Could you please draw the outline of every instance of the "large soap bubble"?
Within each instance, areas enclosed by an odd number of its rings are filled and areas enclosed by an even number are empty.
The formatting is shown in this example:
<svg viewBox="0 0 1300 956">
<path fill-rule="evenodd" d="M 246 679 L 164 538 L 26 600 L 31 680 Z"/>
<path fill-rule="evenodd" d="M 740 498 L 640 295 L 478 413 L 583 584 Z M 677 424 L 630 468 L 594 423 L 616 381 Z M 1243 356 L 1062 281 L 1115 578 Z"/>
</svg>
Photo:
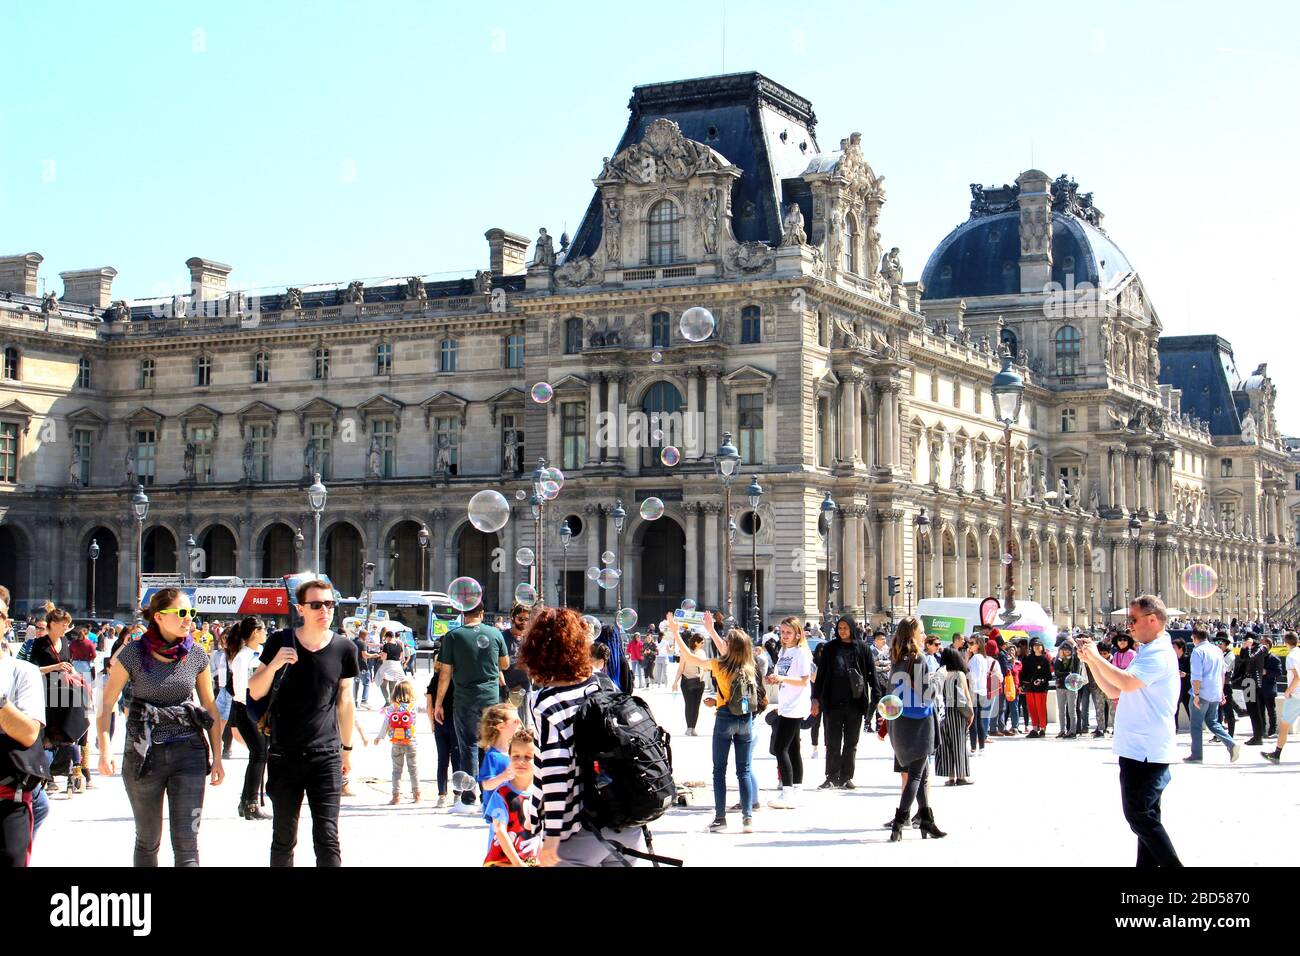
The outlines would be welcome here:
<svg viewBox="0 0 1300 956">
<path fill-rule="evenodd" d="M 683 612 L 691 612 L 696 610 L 697 604 L 694 599 L 686 598 L 682 600 L 680 607 Z"/>
<path fill-rule="evenodd" d="M 523 582 L 516 587 L 514 594 L 515 601 L 520 604 L 531 607 L 536 602 L 537 594 L 535 587 L 529 583 Z"/>
<path fill-rule="evenodd" d="M 535 560 L 535 553 L 530 547 L 521 547 L 516 551 L 515 560 L 517 564 L 523 567 L 529 567 L 533 565 Z"/>
<path fill-rule="evenodd" d="M 623 608 L 617 613 L 616 618 L 619 627 L 625 631 L 630 630 L 636 625 L 638 618 L 637 612 L 631 608 Z"/>
<path fill-rule="evenodd" d="M 601 569 L 596 566 L 592 566 L 587 569 L 586 575 L 589 580 L 596 581 L 599 576 Z"/>
<path fill-rule="evenodd" d="M 678 448 L 670 445 L 663 448 L 660 457 L 662 464 L 667 467 L 673 467 L 679 464 L 681 460 L 681 454 Z"/>
<path fill-rule="evenodd" d="M 612 568 L 605 568 L 600 571 L 597 579 L 597 583 L 602 589 L 609 590 L 616 588 L 621 578 L 621 573 L 618 569 Z"/>
<path fill-rule="evenodd" d="M 554 388 L 548 383 L 544 381 L 535 384 L 529 392 L 533 401 L 539 404 L 545 404 L 551 401 L 554 395 Z"/>
<path fill-rule="evenodd" d="M 600 636 L 602 629 L 602 625 L 598 618 L 592 615 L 586 615 L 581 619 L 587 628 L 590 640 L 594 640 Z"/>
<path fill-rule="evenodd" d="M 653 521 L 662 517 L 665 511 L 664 503 L 657 497 L 649 497 L 642 502 L 640 506 L 640 514 L 643 519 L 647 521 Z"/>
<path fill-rule="evenodd" d="M 682 315 L 679 324 L 680 332 L 685 339 L 691 342 L 698 342 L 706 340 L 713 334 L 716 325 L 714 317 L 707 309 L 697 306 L 686 310 Z"/>
<path fill-rule="evenodd" d="M 1066 690 L 1073 692 L 1077 692 L 1087 685 L 1088 681 L 1082 674 L 1076 673 L 1072 673 L 1066 676 L 1064 683 Z"/>
<path fill-rule="evenodd" d="M 601 558 L 602 564 L 609 565 L 614 563 L 616 557 L 613 551 L 607 550 L 602 553 Z"/>
<path fill-rule="evenodd" d="M 468 507 L 468 518 L 475 528 L 486 533 L 500 531 L 510 519 L 510 505 L 504 496 L 495 490 L 485 490 L 477 493 L 471 498 Z"/>
<path fill-rule="evenodd" d="M 877 706 L 877 713 L 883 720 L 890 721 L 897 719 L 902 714 L 903 708 L 903 703 L 900 697 L 891 694 L 882 697 Z"/>
<path fill-rule="evenodd" d="M 472 577 L 465 576 L 454 579 L 448 586 L 447 592 L 452 606 L 463 613 L 477 606 L 481 603 L 483 591 L 481 585 Z"/>
<path fill-rule="evenodd" d="M 1181 585 L 1188 596 L 1194 599 L 1202 600 L 1211 597 L 1217 590 L 1219 582 L 1217 572 L 1210 566 L 1203 564 L 1194 564 L 1187 567 L 1182 574 Z"/>
</svg>

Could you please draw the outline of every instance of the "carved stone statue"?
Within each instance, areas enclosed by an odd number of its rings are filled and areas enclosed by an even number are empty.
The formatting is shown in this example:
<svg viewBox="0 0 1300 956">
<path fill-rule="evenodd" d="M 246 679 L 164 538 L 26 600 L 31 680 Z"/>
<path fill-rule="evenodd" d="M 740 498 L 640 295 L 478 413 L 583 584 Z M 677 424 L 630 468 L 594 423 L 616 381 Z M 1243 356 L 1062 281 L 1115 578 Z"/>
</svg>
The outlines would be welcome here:
<svg viewBox="0 0 1300 956">
<path fill-rule="evenodd" d="M 191 481 L 195 480 L 195 462 L 197 449 L 194 442 L 187 442 L 185 447 L 183 460 L 184 476 L 186 481 Z"/>
<path fill-rule="evenodd" d="M 1243 533 L 1246 538 L 1253 538 L 1253 525 L 1251 517 L 1248 513 L 1244 518 L 1243 523 Z"/>
<path fill-rule="evenodd" d="M 891 287 L 901 284 L 903 280 L 903 272 L 900 260 L 898 247 L 893 247 L 882 258 L 880 262 L 880 271 L 882 276 Z"/>
<path fill-rule="evenodd" d="M 75 445 L 73 445 L 70 460 L 68 474 L 69 483 L 73 485 L 81 485 L 81 460 L 79 451 Z"/>
<path fill-rule="evenodd" d="M 345 295 L 345 301 L 350 304 L 360 304 L 364 302 L 364 286 L 362 280 L 355 280 L 348 285 Z"/>
<path fill-rule="evenodd" d="M 600 284 L 603 278 L 603 272 L 589 256 L 566 261 L 556 269 L 554 274 L 557 285 L 563 287 L 579 287 Z"/>
<path fill-rule="evenodd" d="M 244 479 L 249 482 L 254 481 L 256 476 L 255 471 L 254 447 L 252 438 L 250 436 L 245 442 L 242 453 L 242 463 Z"/>
<path fill-rule="evenodd" d="M 124 468 L 126 483 L 130 486 L 137 484 L 137 469 L 135 451 L 133 446 L 127 448 L 124 458 Z"/>
<path fill-rule="evenodd" d="M 718 193 L 716 189 L 709 189 L 697 202 L 698 226 L 703 247 L 706 254 L 712 254 L 716 252 L 719 227 L 719 204 Z"/>
<path fill-rule="evenodd" d="M 1256 444 L 1258 440 L 1257 427 L 1253 413 L 1248 411 L 1242 421 L 1241 439 L 1248 444 Z"/>
<path fill-rule="evenodd" d="M 1100 509 L 1100 504 L 1099 487 L 1097 482 L 1093 482 L 1090 489 L 1088 507 L 1090 512 L 1097 513 Z"/>
<path fill-rule="evenodd" d="M 930 436 L 929 443 L 929 483 L 936 486 L 940 483 L 940 473 L 944 442 L 942 435 L 937 434 Z"/>
<path fill-rule="evenodd" d="M 312 478 L 317 471 L 318 455 L 316 443 L 309 438 L 304 449 L 304 473 L 308 478 Z"/>
<path fill-rule="evenodd" d="M 418 277 L 409 277 L 404 290 L 404 299 L 414 301 L 422 301 L 427 300 L 427 293 L 423 281 Z"/>
<path fill-rule="evenodd" d="M 606 263 L 611 266 L 617 266 L 621 261 L 621 209 L 617 200 L 611 196 L 605 199 L 604 209 L 603 230 L 603 244 L 606 257 Z"/>
<path fill-rule="evenodd" d="M 1160 363 L 1158 349 L 1153 340 L 1148 349 L 1149 379 L 1154 386 L 1158 378 L 1161 368 Z"/>
<path fill-rule="evenodd" d="M 958 491 L 962 491 L 964 487 L 966 465 L 965 460 L 964 447 L 960 447 L 955 446 L 952 469 L 951 484 L 952 489 Z"/>
<path fill-rule="evenodd" d="M 435 472 L 445 474 L 450 472 L 451 466 L 451 455 L 452 451 L 450 437 L 444 434 L 438 436 L 435 463 Z"/>
<path fill-rule="evenodd" d="M 473 286 L 475 293 L 485 295 L 490 293 L 492 282 L 492 273 L 488 270 L 478 270 L 475 274 L 473 282 Z"/>
<path fill-rule="evenodd" d="M 1000 450 L 994 452 L 994 494 L 1005 496 L 1007 475 L 1006 470 L 1006 456 Z"/>
<path fill-rule="evenodd" d="M 878 214 L 870 214 L 868 220 L 866 231 L 866 263 L 868 268 L 875 268 L 881 257 L 881 236 L 877 228 L 878 222 Z"/>
<path fill-rule="evenodd" d="M 783 221 L 783 232 L 780 246 L 805 244 L 807 240 L 804 224 L 804 218 L 798 203 L 791 203 L 787 208 Z"/>
<path fill-rule="evenodd" d="M 833 209 L 829 215 L 825 242 L 826 252 L 826 260 L 835 268 L 843 268 L 842 250 L 843 234 L 842 236 L 843 220 L 838 210 Z"/>
<path fill-rule="evenodd" d="M 41 311 L 43 315 L 56 314 L 59 312 L 59 303 L 57 295 L 53 292 L 49 292 L 43 296 L 41 306 Z"/>
<path fill-rule="evenodd" d="M 368 448 L 367 455 L 367 478 L 381 478 L 382 455 L 378 435 L 372 435 Z"/>
<path fill-rule="evenodd" d="M 985 493 L 985 471 L 984 466 L 987 455 L 985 447 L 977 443 L 973 448 L 974 467 L 973 472 L 973 492 L 981 495 Z"/>
<path fill-rule="evenodd" d="M 109 310 L 111 321 L 130 321 L 131 315 L 130 308 L 126 300 L 116 300 L 111 306 Z"/>
<path fill-rule="evenodd" d="M 282 308 L 286 310 L 294 310 L 302 308 L 302 293 L 300 288 L 292 287 L 286 290 L 283 300 Z"/>
<path fill-rule="evenodd" d="M 1067 508 L 1067 503 L 1071 497 L 1066 480 L 1062 477 L 1058 477 L 1057 488 L 1057 501 L 1060 507 Z"/>
<path fill-rule="evenodd" d="M 742 272 L 751 273 L 761 271 L 774 263 L 775 253 L 766 243 L 756 241 L 739 244 L 732 252 L 730 256 L 730 263 L 733 268 Z"/>
<path fill-rule="evenodd" d="M 1035 484 L 1034 491 L 1035 497 L 1042 499 L 1045 497 L 1047 491 L 1046 482 L 1045 465 L 1040 462 L 1034 472 L 1034 480 Z"/>
<path fill-rule="evenodd" d="M 515 429 L 509 429 L 505 431 L 504 440 L 503 473 L 507 475 L 516 475 L 519 470 L 519 447 L 517 441 Z"/>
<path fill-rule="evenodd" d="M 545 228 L 541 228 L 536 242 L 535 255 L 532 264 L 550 269 L 555 267 L 556 259 L 553 242 Z"/>
</svg>

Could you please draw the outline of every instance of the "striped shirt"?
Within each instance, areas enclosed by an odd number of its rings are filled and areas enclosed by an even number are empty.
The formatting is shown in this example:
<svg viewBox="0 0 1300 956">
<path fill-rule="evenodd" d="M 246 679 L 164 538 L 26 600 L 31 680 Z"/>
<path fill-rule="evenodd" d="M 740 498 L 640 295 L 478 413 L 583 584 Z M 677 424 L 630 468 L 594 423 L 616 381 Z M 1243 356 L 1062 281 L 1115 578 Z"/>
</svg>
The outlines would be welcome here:
<svg viewBox="0 0 1300 956">
<path fill-rule="evenodd" d="M 540 688 L 530 693 L 528 704 L 532 726 L 536 728 L 538 747 L 535 754 L 535 785 L 541 790 L 544 837 L 565 840 L 579 829 L 583 801 L 582 786 L 577 770 L 575 754 L 572 743 L 573 730 L 572 723 L 585 698 L 600 691 L 599 684 L 594 676 L 583 682 L 570 686 Z"/>
</svg>

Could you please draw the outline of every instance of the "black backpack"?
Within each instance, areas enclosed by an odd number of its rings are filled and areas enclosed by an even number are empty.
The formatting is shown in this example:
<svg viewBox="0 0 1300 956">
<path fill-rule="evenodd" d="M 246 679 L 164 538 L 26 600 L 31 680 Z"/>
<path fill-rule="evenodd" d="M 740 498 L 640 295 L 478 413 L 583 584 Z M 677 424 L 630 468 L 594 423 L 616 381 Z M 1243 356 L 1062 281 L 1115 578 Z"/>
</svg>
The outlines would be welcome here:
<svg viewBox="0 0 1300 956">
<path fill-rule="evenodd" d="M 577 768 L 583 787 L 583 820 L 602 842 L 599 829 L 622 830 L 639 827 L 645 832 L 648 850 L 653 848 L 647 825 L 661 816 L 676 802 L 677 791 L 672 776 L 670 735 L 659 726 L 643 699 L 616 691 L 602 690 L 585 698 L 576 715 L 573 727 Z M 609 844 L 618 853 L 681 865 L 676 861 Z"/>
</svg>

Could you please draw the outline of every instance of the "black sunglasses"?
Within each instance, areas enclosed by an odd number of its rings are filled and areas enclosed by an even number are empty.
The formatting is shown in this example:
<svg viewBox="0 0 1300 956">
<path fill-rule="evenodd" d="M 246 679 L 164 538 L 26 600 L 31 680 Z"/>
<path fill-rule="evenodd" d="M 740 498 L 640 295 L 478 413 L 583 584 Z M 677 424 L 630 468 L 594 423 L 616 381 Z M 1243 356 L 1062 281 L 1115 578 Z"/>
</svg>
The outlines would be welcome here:
<svg viewBox="0 0 1300 956">
<path fill-rule="evenodd" d="M 318 611 L 323 609 L 333 610 L 336 606 L 336 602 L 332 600 L 321 601 L 317 600 L 305 602 L 299 606 L 309 608 L 314 611 Z"/>
</svg>

